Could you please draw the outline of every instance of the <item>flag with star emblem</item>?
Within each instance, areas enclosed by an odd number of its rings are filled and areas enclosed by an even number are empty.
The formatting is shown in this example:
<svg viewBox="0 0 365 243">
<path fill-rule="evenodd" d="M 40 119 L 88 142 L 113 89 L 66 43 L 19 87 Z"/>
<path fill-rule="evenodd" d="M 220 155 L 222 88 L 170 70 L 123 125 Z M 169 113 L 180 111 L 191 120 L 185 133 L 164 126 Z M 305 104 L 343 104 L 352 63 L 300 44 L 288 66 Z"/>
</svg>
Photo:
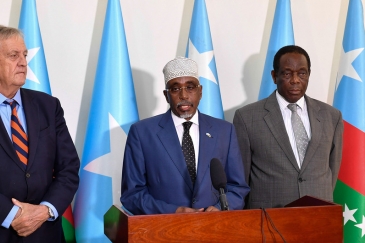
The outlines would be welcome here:
<svg viewBox="0 0 365 243">
<path fill-rule="evenodd" d="M 48 74 L 40 29 L 38 19 L 35 0 L 23 0 L 22 4 L 19 23 L 19 29 L 23 32 L 25 44 L 28 49 L 27 62 L 28 64 L 26 82 L 22 87 L 43 92 L 51 95 L 51 91 Z M 66 242 L 71 243 L 75 242 L 75 236 L 74 223 L 71 205 L 70 205 L 63 214 L 62 219 L 62 224 Z"/>
<path fill-rule="evenodd" d="M 276 53 L 281 47 L 289 45 L 294 45 L 294 37 L 292 19 L 290 3 L 290 0 L 277 0 L 274 18 L 266 57 L 261 84 L 258 100 L 266 98 L 276 89 L 276 85 L 274 83 L 272 79 L 271 72 L 273 69 L 273 60 Z"/>
<path fill-rule="evenodd" d="M 76 197 L 74 209 L 77 242 L 99 243 L 110 242 L 104 233 L 104 215 L 112 205 L 120 206 L 122 168 L 124 151 L 127 135 L 132 124 L 139 120 L 134 87 L 124 27 L 121 9 L 119 0 L 109 0 L 108 2 L 97 67 L 92 97 L 80 172 L 80 185 Z"/>
<path fill-rule="evenodd" d="M 339 68 L 337 76 L 336 89 L 334 99 L 334 106 L 342 112 L 344 123 L 343 148 L 343 154 L 341 166 L 337 182 L 334 193 L 334 201 L 343 205 L 344 229 L 344 243 L 354 243 L 365 242 L 365 181 L 364 177 L 365 173 L 365 73 L 365 35 L 364 28 L 363 9 L 361 0 L 350 0 L 348 9 Z"/>
<path fill-rule="evenodd" d="M 198 107 L 200 112 L 217 118 L 224 119 L 223 107 L 222 104 L 219 83 L 215 59 L 208 17 L 205 0 L 195 0 L 192 17 L 188 42 L 186 52 L 186 56 L 196 61 L 198 65 L 199 79 L 200 83 L 203 87 L 203 94 Z"/>
<path fill-rule="evenodd" d="M 43 46 L 41 34 L 39 26 L 37 13 L 35 0 L 23 0 L 21 9 L 19 25 L 19 29 L 24 33 L 24 39 L 25 43 L 28 50 L 27 61 L 28 65 L 27 70 L 26 84 L 22 86 L 25 88 L 44 92 L 51 95 L 51 92 L 47 68 Z"/>
</svg>

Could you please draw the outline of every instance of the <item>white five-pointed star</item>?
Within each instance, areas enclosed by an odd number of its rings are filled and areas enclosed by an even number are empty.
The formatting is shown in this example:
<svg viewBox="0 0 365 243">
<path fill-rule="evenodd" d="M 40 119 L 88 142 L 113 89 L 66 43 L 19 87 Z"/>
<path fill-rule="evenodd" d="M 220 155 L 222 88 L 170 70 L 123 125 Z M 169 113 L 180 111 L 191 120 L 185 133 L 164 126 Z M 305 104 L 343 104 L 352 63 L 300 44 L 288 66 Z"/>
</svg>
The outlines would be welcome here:
<svg viewBox="0 0 365 243">
<path fill-rule="evenodd" d="M 357 227 L 361 229 L 362 229 L 362 233 L 361 237 L 363 237 L 365 234 L 365 218 L 363 215 L 362 218 L 362 223 L 360 224 L 354 225 Z"/>
<path fill-rule="evenodd" d="M 190 38 L 189 41 L 189 50 L 188 57 L 192 59 L 197 62 L 199 68 L 198 73 L 199 71 L 199 76 L 207 79 L 213 82 L 213 83 L 218 84 L 214 75 L 211 69 L 210 69 L 209 65 L 212 60 L 214 56 L 214 54 L 213 50 L 201 53 L 196 49 L 191 40 Z"/>
<path fill-rule="evenodd" d="M 345 203 L 345 211 L 343 213 L 344 221 L 344 225 L 350 220 L 356 223 L 357 223 L 357 222 L 354 217 L 353 214 L 354 216 L 354 214 L 358 209 L 349 210 L 348 206 Z"/>
<path fill-rule="evenodd" d="M 27 79 L 34 82 L 39 84 L 40 83 L 38 79 L 32 70 L 29 66 L 30 65 L 27 65 L 27 75 L 26 79 Z M 38 48 L 33 48 L 28 50 L 28 54 L 26 58 L 28 64 L 30 63 L 30 62 L 37 53 L 39 51 L 40 47 L 36 47 Z"/>
<path fill-rule="evenodd" d="M 337 76 L 336 85 L 336 91 L 343 76 L 347 76 L 356 80 L 362 82 L 362 81 L 356 70 L 354 68 L 352 64 L 352 63 L 360 54 L 364 49 L 365 48 L 361 48 L 349 51 L 346 54 L 343 49 L 342 47 L 342 52 L 341 54 L 339 68 Z"/>
<path fill-rule="evenodd" d="M 110 177 L 112 178 L 112 187 L 113 205 L 121 206 L 120 198 L 121 194 L 121 181 L 122 173 L 123 157 L 124 151 L 127 135 L 114 118 L 110 113 L 109 115 L 109 121 L 110 143 L 110 153 L 105 154 L 99 157 L 92 161 L 84 167 L 84 170 L 98 174 Z"/>
</svg>

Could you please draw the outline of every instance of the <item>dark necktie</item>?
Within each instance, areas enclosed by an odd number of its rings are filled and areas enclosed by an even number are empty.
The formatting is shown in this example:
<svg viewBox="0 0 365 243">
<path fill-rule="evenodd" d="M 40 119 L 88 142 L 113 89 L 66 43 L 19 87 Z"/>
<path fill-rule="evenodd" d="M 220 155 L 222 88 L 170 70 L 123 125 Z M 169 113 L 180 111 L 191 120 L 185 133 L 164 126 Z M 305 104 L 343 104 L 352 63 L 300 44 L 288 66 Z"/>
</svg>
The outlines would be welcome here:
<svg viewBox="0 0 365 243">
<path fill-rule="evenodd" d="M 14 101 L 10 103 L 6 101 L 4 101 L 5 104 L 10 105 L 12 111 L 11 118 L 11 134 L 13 142 L 13 146 L 21 162 L 27 165 L 28 161 L 28 140 L 27 135 L 24 130 L 18 118 L 18 116 L 16 108 L 17 103 L 18 102 Z"/>
<path fill-rule="evenodd" d="M 192 124 L 192 122 L 185 122 L 183 123 L 184 131 L 182 141 L 182 150 L 186 161 L 187 167 L 188 170 L 193 184 L 195 183 L 196 177 L 196 169 L 195 156 L 195 152 L 193 142 L 191 137 L 189 133 L 189 130 Z"/>
<path fill-rule="evenodd" d="M 298 153 L 300 162 L 300 166 L 301 165 L 304 159 L 306 151 L 309 141 L 305 128 L 301 119 L 297 113 L 297 104 L 289 104 L 288 107 L 292 112 L 291 119 L 292 126 L 295 138 Z"/>
</svg>

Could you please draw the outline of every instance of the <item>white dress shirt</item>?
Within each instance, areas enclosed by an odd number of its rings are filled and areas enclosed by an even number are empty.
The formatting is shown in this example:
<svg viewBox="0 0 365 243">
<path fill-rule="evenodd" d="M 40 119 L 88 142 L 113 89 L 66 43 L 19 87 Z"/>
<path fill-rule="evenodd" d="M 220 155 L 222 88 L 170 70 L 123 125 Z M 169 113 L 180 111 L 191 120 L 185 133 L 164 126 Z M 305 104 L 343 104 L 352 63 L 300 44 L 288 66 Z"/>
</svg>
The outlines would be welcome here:
<svg viewBox="0 0 365 243">
<path fill-rule="evenodd" d="M 292 128 L 291 117 L 292 112 L 287 106 L 291 103 L 287 102 L 276 90 L 276 97 L 278 101 L 284 122 L 289 139 L 290 143 L 296 159 L 299 168 L 301 168 L 301 164 L 300 162 L 295 139 L 294 132 Z M 309 142 L 311 138 L 311 131 L 309 118 L 308 114 L 307 107 L 304 96 L 303 95 L 296 103 L 298 106 L 297 112 L 302 121 L 308 136 Z"/>
<path fill-rule="evenodd" d="M 196 172 L 198 167 L 199 149 L 199 127 L 198 110 L 194 115 L 189 121 L 193 123 L 189 130 L 189 132 L 193 142 L 195 152 Z M 175 126 L 176 130 L 180 143 L 180 145 L 182 144 L 182 140 L 184 129 L 183 125 L 182 124 L 187 121 L 183 118 L 181 118 L 177 116 L 171 111 L 172 118 Z"/>
</svg>

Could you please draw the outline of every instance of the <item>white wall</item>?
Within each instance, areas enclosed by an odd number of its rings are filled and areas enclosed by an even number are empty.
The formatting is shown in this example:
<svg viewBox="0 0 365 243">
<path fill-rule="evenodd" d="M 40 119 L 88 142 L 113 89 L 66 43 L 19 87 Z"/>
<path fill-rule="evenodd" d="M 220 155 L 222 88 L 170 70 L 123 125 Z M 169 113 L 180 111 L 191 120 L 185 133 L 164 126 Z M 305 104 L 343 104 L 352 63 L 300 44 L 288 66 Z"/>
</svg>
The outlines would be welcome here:
<svg viewBox="0 0 365 243">
<path fill-rule="evenodd" d="M 61 100 L 70 132 L 81 157 L 82 153 L 92 91 L 107 2 L 107 0 L 37 0 L 37 8 L 51 85 L 52 93 Z M 276 3 L 275 0 L 206 0 L 223 104 L 226 120 L 232 122 L 235 109 L 257 100 Z M 162 69 L 166 62 L 178 55 L 184 55 L 189 31 L 193 0 L 120 0 L 122 9 L 140 117 L 142 119 L 164 112 L 167 106 L 162 93 L 164 86 Z M 332 104 L 335 83 L 348 5 L 348 0 L 292 0 L 291 5 L 295 39 L 295 43 L 308 51 L 312 62 L 312 71 L 307 94 L 316 99 Z M 19 19 L 21 0 L 0 0 L 0 24 L 17 27 Z"/>
</svg>

